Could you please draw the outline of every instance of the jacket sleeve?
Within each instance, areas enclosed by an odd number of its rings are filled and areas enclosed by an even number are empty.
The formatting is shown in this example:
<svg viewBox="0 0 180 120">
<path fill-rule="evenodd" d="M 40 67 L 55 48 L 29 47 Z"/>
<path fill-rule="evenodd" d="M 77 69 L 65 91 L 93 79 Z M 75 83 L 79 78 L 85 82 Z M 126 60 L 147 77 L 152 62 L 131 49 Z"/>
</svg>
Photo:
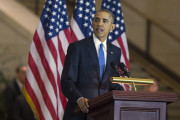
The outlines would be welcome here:
<svg viewBox="0 0 180 120">
<path fill-rule="evenodd" d="M 65 59 L 64 66 L 61 78 L 61 88 L 63 93 L 68 99 L 70 101 L 74 103 L 76 103 L 78 99 L 78 98 L 82 97 L 82 94 L 81 94 L 76 86 L 78 77 L 78 73 L 79 57 L 79 50 L 77 46 L 77 42 L 70 44 L 68 48 L 67 54 Z"/>
</svg>

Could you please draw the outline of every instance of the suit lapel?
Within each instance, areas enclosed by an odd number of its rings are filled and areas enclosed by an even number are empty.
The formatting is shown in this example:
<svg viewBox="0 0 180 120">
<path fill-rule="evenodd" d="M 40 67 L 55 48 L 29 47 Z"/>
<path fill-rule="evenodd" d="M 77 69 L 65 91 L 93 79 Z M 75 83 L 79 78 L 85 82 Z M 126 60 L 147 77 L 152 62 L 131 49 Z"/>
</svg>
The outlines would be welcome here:
<svg viewBox="0 0 180 120">
<path fill-rule="evenodd" d="M 112 47 L 111 47 L 109 42 L 107 42 L 107 59 L 105 71 L 103 77 L 102 81 L 105 79 L 110 79 L 106 77 L 109 77 L 109 73 L 112 73 L 109 71 L 111 66 L 110 65 L 111 63 L 110 62 L 112 61 L 114 52 L 112 51 Z"/>
<path fill-rule="evenodd" d="M 14 81 L 14 86 L 17 92 L 17 95 L 20 95 L 21 93 L 20 89 L 16 81 Z"/>
<path fill-rule="evenodd" d="M 86 44 L 87 42 L 87 48 L 89 55 L 90 53 L 90 58 L 92 58 L 93 62 L 96 63 L 96 67 L 95 65 L 96 69 L 98 75 L 99 81 L 100 79 L 100 73 L 99 66 L 99 62 L 98 58 L 97 53 L 93 39 L 93 36 L 92 36 L 88 38 Z"/>
<path fill-rule="evenodd" d="M 91 58 L 92 58 L 93 62 L 96 63 L 96 69 L 99 81 L 100 81 L 100 73 L 99 66 L 99 62 L 98 58 L 97 53 L 93 39 L 92 35 L 91 37 L 87 38 L 87 42 L 85 43 L 87 43 L 87 47 L 88 53 L 89 53 Z M 110 79 L 108 78 L 107 78 L 111 72 L 109 71 L 111 67 L 110 64 L 110 63 L 112 60 L 115 53 L 114 54 L 115 50 L 114 52 L 111 45 L 111 43 L 107 42 L 107 58 L 106 67 L 104 72 L 103 79 L 102 78 L 101 82 L 105 79 Z"/>
</svg>

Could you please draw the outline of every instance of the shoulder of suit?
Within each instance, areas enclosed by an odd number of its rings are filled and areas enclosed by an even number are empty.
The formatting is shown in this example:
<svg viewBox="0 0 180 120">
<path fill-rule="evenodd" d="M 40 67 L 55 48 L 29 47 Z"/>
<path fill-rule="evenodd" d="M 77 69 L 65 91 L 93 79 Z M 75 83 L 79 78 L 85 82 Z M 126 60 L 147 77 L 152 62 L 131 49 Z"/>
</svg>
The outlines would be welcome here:
<svg viewBox="0 0 180 120">
<path fill-rule="evenodd" d="M 13 81 L 8 84 L 7 85 L 5 91 L 16 91 L 18 88 L 16 81 L 13 80 Z"/>
<path fill-rule="evenodd" d="M 110 47 L 117 50 L 122 50 L 120 48 L 113 44 L 109 42 L 107 42 Z"/>
</svg>

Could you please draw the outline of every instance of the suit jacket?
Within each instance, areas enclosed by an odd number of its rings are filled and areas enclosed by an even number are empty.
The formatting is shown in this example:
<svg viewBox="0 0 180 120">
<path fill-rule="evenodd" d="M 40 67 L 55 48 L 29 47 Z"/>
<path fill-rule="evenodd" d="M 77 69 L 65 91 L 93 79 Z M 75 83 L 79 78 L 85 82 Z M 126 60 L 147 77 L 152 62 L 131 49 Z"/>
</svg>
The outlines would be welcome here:
<svg viewBox="0 0 180 120">
<path fill-rule="evenodd" d="M 5 90 L 5 97 L 7 109 L 8 116 L 8 120 L 34 120 L 34 116 L 32 111 L 31 111 L 30 107 L 26 101 L 22 93 L 21 92 L 19 87 L 16 81 L 14 80 L 12 83 L 8 84 Z"/>
<path fill-rule="evenodd" d="M 11 120 L 35 120 L 34 114 L 33 113 L 29 105 L 26 101 L 23 95 L 21 95 L 17 97 L 14 105 L 13 108 L 12 118 L 14 118 Z"/>
<path fill-rule="evenodd" d="M 77 100 L 81 97 L 85 97 L 86 98 L 91 99 L 108 92 L 109 91 L 113 89 L 124 89 L 118 84 L 112 84 L 109 80 L 110 77 L 113 76 L 114 72 L 111 67 L 111 62 L 113 62 L 117 64 L 119 64 L 120 60 L 121 52 L 120 48 L 117 47 L 108 42 L 107 43 L 107 60 L 104 74 L 102 80 L 100 80 L 100 77 L 99 62 L 95 46 L 93 39 L 92 35 L 91 37 L 73 43 L 69 45 L 67 53 L 65 60 L 63 72 L 62 71 L 61 83 L 62 91 L 67 98 L 68 98 L 68 102 L 65 111 L 64 115 L 63 120 L 83 120 L 87 119 L 85 114 L 78 115 L 74 113 L 74 110 L 77 104 Z"/>
<path fill-rule="evenodd" d="M 16 99 L 16 98 L 22 94 L 20 91 L 20 90 L 15 80 L 10 84 L 8 84 L 5 90 L 5 99 L 7 110 L 8 116 L 8 120 L 12 120 L 13 106 Z"/>
</svg>

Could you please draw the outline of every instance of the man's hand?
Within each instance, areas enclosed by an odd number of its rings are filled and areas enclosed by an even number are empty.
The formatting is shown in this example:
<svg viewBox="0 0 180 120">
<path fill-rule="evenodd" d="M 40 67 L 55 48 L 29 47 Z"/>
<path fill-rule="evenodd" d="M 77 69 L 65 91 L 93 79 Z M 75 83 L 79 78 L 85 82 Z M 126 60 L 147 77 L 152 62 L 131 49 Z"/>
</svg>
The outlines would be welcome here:
<svg viewBox="0 0 180 120">
<path fill-rule="evenodd" d="M 88 99 L 83 97 L 82 97 L 78 99 L 77 103 L 82 112 L 87 113 L 89 112 L 88 107 L 89 109 Z"/>
</svg>

